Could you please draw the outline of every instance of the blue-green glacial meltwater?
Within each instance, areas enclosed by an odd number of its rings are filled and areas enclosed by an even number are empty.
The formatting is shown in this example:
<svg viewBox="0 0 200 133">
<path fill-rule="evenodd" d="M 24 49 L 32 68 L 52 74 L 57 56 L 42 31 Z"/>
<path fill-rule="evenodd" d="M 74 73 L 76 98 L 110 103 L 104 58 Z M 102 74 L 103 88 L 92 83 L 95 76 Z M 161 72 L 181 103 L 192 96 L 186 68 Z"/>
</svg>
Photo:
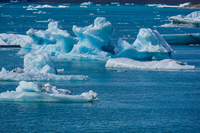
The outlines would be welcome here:
<svg viewBox="0 0 200 133">
<path fill-rule="evenodd" d="M 58 61 L 54 62 L 55 68 L 59 69 L 58 75 L 83 75 L 88 76 L 88 80 L 77 80 L 69 81 L 63 80 L 50 82 L 50 84 L 58 88 L 70 90 L 73 95 L 80 95 L 84 92 L 92 91 L 97 93 L 98 100 L 94 102 L 84 103 L 74 103 L 52 102 L 36 102 L 27 100 L 22 102 L 0 102 L 0 132 L 4 133 L 15 132 L 73 132 L 77 133 L 86 132 L 174 132 L 181 132 L 198 133 L 200 130 L 200 46 L 196 45 L 170 45 L 174 52 L 171 53 L 171 58 L 176 61 L 185 63 L 195 66 L 195 70 L 167 70 L 131 69 L 105 68 L 106 61 Z M 169 17 L 179 15 L 186 15 L 197 10 L 193 9 L 169 8 L 165 7 L 159 8 L 155 6 L 135 5 L 98 5 L 94 4 L 86 8 L 78 6 L 80 4 L 50 4 L 16 3 L 0 3 L 0 37 L 9 34 L 15 34 L 26 35 L 26 31 L 32 28 L 38 30 L 46 30 L 50 20 L 58 21 L 58 27 L 63 30 L 67 30 L 72 37 L 76 37 L 72 30 L 73 25 L 80 27 L 85 27 L 93 23 L 97 17 L 105 17 L 112 25 L 114 32 L 110 43 L 117 44 L 119 38 L 127 41 L 128 43 L 133 44 L 141 28 L 150 28 L 157 31 L 161 34 L 175 34 L 196 33 L 200 32 L 199 28 L 191 27 L 162 27 L 161 25 L 170 24 Z M 20 48 L 16 48 L 0 47 L 0 70 L 2 67 L 10 71 L 18 67 L 24 68 L 24 58 L 15 54 L 19 52 Z M 0 81 L 0 93 L 8 91 L 15 91 L 19 85 L 19 81 Z M 41 81 L 41 86 L 49 82 Z"/>
</svg>

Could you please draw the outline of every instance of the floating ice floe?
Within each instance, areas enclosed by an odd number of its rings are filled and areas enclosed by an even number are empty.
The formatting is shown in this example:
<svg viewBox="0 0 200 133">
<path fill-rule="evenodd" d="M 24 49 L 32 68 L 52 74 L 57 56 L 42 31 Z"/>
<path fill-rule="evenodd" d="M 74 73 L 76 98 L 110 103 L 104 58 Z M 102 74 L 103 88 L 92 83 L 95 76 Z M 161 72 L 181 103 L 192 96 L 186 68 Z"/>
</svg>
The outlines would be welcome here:
<svg viewBox="0 0 200 133">
<path fill-rule="evenodd" d="M 156 69 L 173 70 L 191 70 L 195 69 L 195 66 L 187 65 L 181 62 L 175 61 L 171 59 L 166 59 L 159 61 L 143 61 L 143 62 L 126 58 L 116 58 L 114 59 L 109 59 L 106 64 L 105 66 L 108 68 L 117 68 L 134 69 Z"/>
<path fill-rule="evenodd" d="M 77 43 L 77 39 L 76 39 L 69 34 L 68 33 L 67 31 L 59 29 L 58 26 L 58 22 L 50 22 L 48 26 L 48 29 L 44 31 L 42 30 L 37 30 L 31 29 L 26 33 L 32 38 L 32 42 L 30 43 L 26 43 L 20 46 L 22 47 L 20 51 L 19 50 L 18 55 L 24 55 L 30 52 L 40 51 L 49 53 L 50 55 L 54 55 L 57 53 L 67 53 L 71 51 L 73 47 L 73 45 Z"/>
<path fill-rule="evenodd" d="M 200 44 L 200 33 L 194 33 L 190 34 L 162 34 L 162 36 L 169 44 L 173 44 L 177 45 L 178 44 L 183 44 L 181 45 L 186 44 Z"/>
<path fill-rule="evenodd" d="M 147 4 L 147 6 L 155 6 L 161 8 L 165 7 L 176 8 L 182 8 L 188 5 L 191 5 L 191 2 L 187 2 L 179 5 L 167 5 L 163 4 L 165 5 L 161 4 Z"/>
<path fill-rule="evenodd" d="M 89 1 L 88 2 L 84 2 L 79 5 L 81 6 L 90 6 L 94 3 Z"/>
<path fill-rule="evenodd" d="M 24 35 L 10 34 L 6 34 L 2 33 L 4 34 L 0 34 L 0 45 L 3 46 L 17 46 L 17 45 L 19 46 L 29 42 L 29 43 L 33 40 L 28 36 Z"/>
<path fill-rule="evenodd" d="M 94 24 L 88 26 L 83 28 L 80 28 L 76 26 L 73 26 L 73 31 L 78 38 L 78 39 L 71 36 L 66 32 L 68 31 L 60 30 L 58 27 L 58 23 L 56 22 L 50 22 L 48 26 L 48 29 L 44 31 L 40 30 L 39 31 L 32 29 L 30 29 L 27 33 L 32 39 L 32 43 L 27 43 L 21 46 L 22 47 L 20 51 L 19 50 L 18 55 L 24 55 L 30 52 L 37 52 L 35 51 L 45 52 L 49 53 L 52 57 L 53 59 L 58 60 L 107 60 L 111 55 L 112 57 L 114 47 L 110 43 L 111 36 L 113 35 L 113 29 L 111 23 L 104 18 L 102 17 L 98 17 L 94 20 Z"/>
<path fill-rule="evenodd" d="M 117 57 L 121 57 L 133 59 L 140 60 L 147 60 L 156 59 L 158 60 L 163 59 L 170 58 L 170 56 L 173 51 L 169 44 L 168 44 L 158 32 L 159 31 L 143 28 L 141 29 L 140 29 L 139 33 L 137 36 L 137 38 L 133 44 L 129 44 L 129 43 L 120 39 L 118 42 L 118 45 L 119 51 L 117 55 Z"/>
<path fill-rule="evenodd" d="M 88 80 L 88 76 L 80 75 L 57 75 L 57 70 L 54 65 L 49 54 L 45 53 L 30 53 L 24 56 L 24 69 L 17 68 L 11 71 L 8 71 L 4 68 L 3 67 L 0 73 L 0 80 L 3 81 L 23 81 L 21 80 L 30 81 L 80 81 L 78 80 L 83 81 Z"/>
<path fill-rule="evenodd" d="M 200 11 L 197 11 L 193 12 L 189 14 L 186 16 L 179 15 L 170 17 L 169 19 L 173 25 L 174 24 L 181 26 L 188 27 L 200 27 Z"/>
<path fill-rule="evenodd" d="M 76 103 L 84 103 L 93 102 L 98 100 L 97 95 L 97 93 L 96 93 L 91 90 L 89 92 L 85 92 L 80 95 L 71 95 L 71 92 L 67 90 L 63 89 L 57 89 L 56 87 L 49 84 L 45 84 L 43 87 L 40 83 L 28 82 L 24 81 L 20 81 L 19 85 L 16 89 L 15 91 L 9 91 L 0 93 L 0 102 L 42 102 L 49 102 Z"/>
<path fill-rule="evenodd" d="M 78 43 L 77 43 L 69 54 L 71 56 L 66 56 L 66 59 L 71 60 L 73 60 L 79 58 L 84 58 L 90 60 L 105 60 L 110 56 L 112 55 L 109 50 L 111 36 L 113 35 L 113 29 L 111 23 L 104 18 L 102 17 L 98 17 L 94 20 L 94 24 L 90 25 L 86 27 L 82 28 L 75 26 L 73 26 L 73 31 L 78 38 Z"/>
</svg>

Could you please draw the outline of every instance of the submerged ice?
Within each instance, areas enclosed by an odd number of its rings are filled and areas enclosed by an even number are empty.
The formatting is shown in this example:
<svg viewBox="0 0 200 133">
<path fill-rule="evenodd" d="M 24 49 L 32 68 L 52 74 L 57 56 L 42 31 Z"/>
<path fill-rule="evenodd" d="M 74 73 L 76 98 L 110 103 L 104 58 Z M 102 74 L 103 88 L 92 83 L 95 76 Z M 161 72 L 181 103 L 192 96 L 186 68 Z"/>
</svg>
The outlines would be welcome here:
<svg viewBox="0 0 200 133">
<path fill-rule="evenodd" d="M 30 53 L 24 56 L 24 69 L 18 68 L 15 69 L 11 71 L 8 71 L 4 68 L 3 67 L 0 73 L 0 80 L 13 81 L 23 81 L 21 80 L 30 81 L 72 81 L 81 80 L 83 81 L 88 80 L 88 76 L 80 75 L 57 75 L 57 70 L 54 65 L 53 61 L 51 59 L 50 55 L 46 53 Z"/>
<path fill-rule="evenodd" d="M 71 91 L 64 89 L 59 89 L 54 86 L 53 86 L 48 83 L 43 86 L 39 83 L 29 82 L 24 81 L 20 81 L 19 85 L 16 89 L 15 91 L 9 91 L 0 93 L 0 101 L 3 102 L 55 102 L 74 103 L 84 103 L 96 101 L 98 100 L 97 95 L 97 93 L 96 93 L 91 90 L 89 92 L 85 92 L 80 95 L 71 95 Z"/>
</svg>

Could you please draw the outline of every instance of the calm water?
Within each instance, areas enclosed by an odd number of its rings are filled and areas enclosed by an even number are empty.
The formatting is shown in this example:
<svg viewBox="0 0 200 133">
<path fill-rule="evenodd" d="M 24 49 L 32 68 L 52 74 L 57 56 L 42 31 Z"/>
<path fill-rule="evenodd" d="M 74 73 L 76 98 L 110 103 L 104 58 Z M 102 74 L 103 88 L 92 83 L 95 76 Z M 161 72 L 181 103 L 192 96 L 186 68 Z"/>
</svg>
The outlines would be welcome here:
<svg viewBox="0 0 200 133">
<path fill-rule="evenodd" d="M 80 94 L 87 91 L 92 90 L 98 93 L 99 102 L 92 104 L 87 104 L 35 103 L 0 103 L 0 132 L 94 132 L 200 132 L 200 46 L 177 46 L 172 46 L 175 52 L 171 55 L 173 59 L 197 66 L 195 71 L 170 71 L 128 70 L 124 72 L 119 72 L 105 68 L 105 62 L 62 62 L 57 62 L 55 67 L 66 69 L 62 74 L 81 74 L 90 76 L 90 80 L 83 82 L 55 82 L 51 84 L 60 88 L 69 89 L 75 94 Z M 200 28 L 163 28 L 158 26 L 169 22 L 166 17 L 181 14 L 186 15 L 195 10 L 171 8 L 160 8 L 135 5 L 136 6 L 92 6 L 88 8 L 81 8 L 77 5 L 70 5 L 69 8 L 43 8 L 38 10 L 47 12 L 47 14 L 33 14 L 39 11 L 29 11 L 22 7 L 27 6 L 32 3 L 24 4 L 10 4 L 0 3 L 0 26 L 0 33 L 7 33 L 26 34 L 26 31 L 31 28 L 45 30 L 47 27 L 48 22 L 40 22 L 50 19 L 58 21 L 61 29 L 66 30 L 72 35 L 72 25 L 84 27 L 92 23 L 95 18 L 99 16 L 105 17 L 112 23 L 115 33 L 112 39 L 112 43 L 116 43 L 118 38 L 122 38 L 132 43 L 135 39 L 138 32 L 141 27 L 156 29 L 162 34 L 173 33 L 196 33 L 200 32 Z M 20 49 L 14 48 L 0 48 L 0 67 L 4 67 L 9 70 L 19 67 L 23 67 L 23 59 L 15 55 Z M 18 86 L 18 82 L 0 82 L 0 92 L 4 92 L 8 90 L 14 90 Z M 50 4 L 57 7 L 62 4 Z"/>
</svg>

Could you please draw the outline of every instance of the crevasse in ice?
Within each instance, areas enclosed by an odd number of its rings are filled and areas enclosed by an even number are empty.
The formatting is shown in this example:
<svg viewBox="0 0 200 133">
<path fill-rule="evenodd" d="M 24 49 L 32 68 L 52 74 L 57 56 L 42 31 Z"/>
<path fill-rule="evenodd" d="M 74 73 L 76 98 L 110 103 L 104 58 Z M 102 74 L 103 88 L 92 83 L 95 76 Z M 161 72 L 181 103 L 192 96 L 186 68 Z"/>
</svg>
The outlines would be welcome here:
<svg viewBox="0 0 200 133">
<path fill-rule="evenodd" d="M 185 26 L 190 26 L 199 27 L 200 25 L 200 11 L 196 11 L 194 12 L 193 12 L 187 15 L 188 16 L 179 15 L 170 17 L 169 20 L 174 24 L 178 24 L 178 25 L 182 24 L 184 27 L 184 24 L 188 24 Z"/>
<path fill-rule="evenodd" d="M 172 48 L 170 46 L 163 38 L 158 32 L 158 31 L 145 28 L 141 28 L 143 29 L 140 29 L 139 33 L 137 36 L 137 38 L 133 44 L 129 44 L 129 43 L 120 39 L 118 42 L 118 52 L 117 57 L 122 57 L 139 60 L 147 60 L 156 59 L 158 60 L 163 59 L 170 58 L 171 52 L 173 52 Z"/>
<path fill-rule="evenodd" d="M 21 80 L 30 81 L 72 81 L 81 80 L 83 81 L 88 80 L 88 76 L 80 75 L 57 75 L 57 71 L 55 68 L 54 64 L 51 59 L 50 55 L 46 53 L 30 53 L 24 56 L 24 69 L 17 68 L 11 71 L 8 71 L 4 68 L 3 67 L 0 73 L 0 80 L 7 81 L 23 81 Z"/>
<path fill-rule="evenodd" d="M 89 92 L 85 92 L 80 95 L 71 95 L 71 92 L 68 90 L 62 89 L 58 89 L 54 86 L 53 86 L 48 83 L 43 86 L 39 83 L 29 82 L 24 81 L 20 81 L 19 86 L 17 87 L 15 91 L 9 91 L 0 93 L 0 101 L 3 102 L 56 102 L 75 103 L 84 103 L 96 101 L 98 100 L 97 95 L 97 93 L 96 93 L 91 90 Z"/>
</svg>

